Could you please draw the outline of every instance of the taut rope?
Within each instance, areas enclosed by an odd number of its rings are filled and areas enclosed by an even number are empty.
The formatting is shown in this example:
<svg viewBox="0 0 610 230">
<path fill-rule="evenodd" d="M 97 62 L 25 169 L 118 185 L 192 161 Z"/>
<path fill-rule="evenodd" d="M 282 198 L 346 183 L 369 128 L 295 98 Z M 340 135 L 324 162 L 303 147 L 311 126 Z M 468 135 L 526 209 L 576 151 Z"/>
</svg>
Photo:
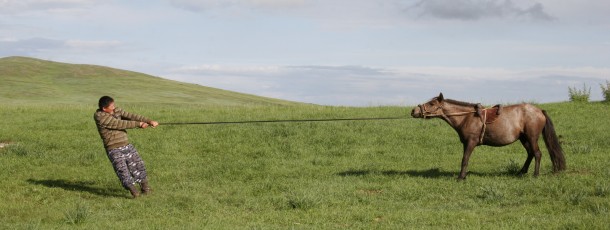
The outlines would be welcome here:
<svg viewBox="0 0 610 230">
<path fill-rule="evenodd" d="M 291 122 L 317 122 L 340 121 L 353 121 L 376 120 L 387 120 L 408 119 L 404 116 L 399 117 L 389 117 L 367 118 L 345 118 L 323 119 L 307 119 L 297 120 L 299 119 L 291 120 L 265 120 L 243 121 L 230 121 L 208 122 L 175 122 L 159 123 L 162 125 L 208 125 L 231 124 L 236 124 L 259 123 L 268 123 Z"/>
</svg>

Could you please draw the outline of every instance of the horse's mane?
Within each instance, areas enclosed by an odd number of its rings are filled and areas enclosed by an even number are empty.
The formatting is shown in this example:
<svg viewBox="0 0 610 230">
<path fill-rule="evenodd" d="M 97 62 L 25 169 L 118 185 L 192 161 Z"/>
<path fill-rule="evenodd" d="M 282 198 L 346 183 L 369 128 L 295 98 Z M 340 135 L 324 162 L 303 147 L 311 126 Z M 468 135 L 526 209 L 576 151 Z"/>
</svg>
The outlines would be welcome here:
<svg viewBox="0 0 610 230">
<path fill-rule="evenodd" d="M 458 105 L 462 106 L 466 106 L 473 107 L 477 106 L 477 104 L 466 102 L 459 101 L 451 99 L 444 99 L 444 101 L 449 102 L 449 103 Z"/>
</svg>

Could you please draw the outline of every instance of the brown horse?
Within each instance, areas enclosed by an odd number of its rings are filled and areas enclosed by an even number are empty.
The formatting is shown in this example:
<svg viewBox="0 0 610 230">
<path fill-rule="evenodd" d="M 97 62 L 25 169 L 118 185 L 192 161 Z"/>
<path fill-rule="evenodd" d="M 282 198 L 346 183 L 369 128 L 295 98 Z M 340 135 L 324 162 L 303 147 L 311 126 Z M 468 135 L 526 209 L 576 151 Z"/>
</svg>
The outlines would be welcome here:
<svg viewBox="0 0 610 230">
<path fill-rule="evenodd" d="M 461 165 L 461 171 L 458 179 L 466 179 L 468 162 L 471 154 L 475 147 L 479 145 L 498 146 L 504 146 L 520 140 L 527 151 L 528 156 L 519 174 L 526 174 L 532 161 L 535 157 L 535 167 L 534 176 L 539 176 L 541 154 L 538 144 L 538 138 L 542 132 L 553 166 L 553 172 L 558 172 L 566 169 L 565 159 L 551 120 L 546 111 L 529 104 L 523 104 L 495 107 L 492 113 L 478 104 L 467 103 L 444 98 L 442 93 L 426 103 L 413 108 L 411 116 L 415 118 L 439 118 L 447 122 L 458 134 L 463 145 L 463 157 Z M 494 121 L 489 120 L 493 117 Z"/>
</svg>

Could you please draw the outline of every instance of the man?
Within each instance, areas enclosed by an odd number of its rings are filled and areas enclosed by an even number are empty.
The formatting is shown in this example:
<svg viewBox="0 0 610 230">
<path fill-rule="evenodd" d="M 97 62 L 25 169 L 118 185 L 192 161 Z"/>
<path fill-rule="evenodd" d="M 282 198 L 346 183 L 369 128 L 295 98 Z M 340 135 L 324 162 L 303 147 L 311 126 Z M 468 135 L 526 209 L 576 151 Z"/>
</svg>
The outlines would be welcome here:
<svg viewBox="0 0 610 230">
<path fill-rule="evenodd" d="M 108 96 L 104 96 L 99 99 L 99 109 L 95 112 L 94 117 L 98 131 L 101 137 L 108 156 L 112 164 L 114 169 L 124 188 L 130 191 L 133 198 L 139 197 L 140 191 L 135 187 L 136 183 L 140 185 L 141 191 L 145 195 L 150 193 L 150 188 L 148 184 L 147 175 L 145 168 L 144 163 L 133 145 L 129 143 L 126 129 L 137 128 L 146 128 L 150 125 L 155 128 L 159 123 L 140 115 L 129 113 L 119 108 L 115 108 L 114 99 Z"/>
</svg>

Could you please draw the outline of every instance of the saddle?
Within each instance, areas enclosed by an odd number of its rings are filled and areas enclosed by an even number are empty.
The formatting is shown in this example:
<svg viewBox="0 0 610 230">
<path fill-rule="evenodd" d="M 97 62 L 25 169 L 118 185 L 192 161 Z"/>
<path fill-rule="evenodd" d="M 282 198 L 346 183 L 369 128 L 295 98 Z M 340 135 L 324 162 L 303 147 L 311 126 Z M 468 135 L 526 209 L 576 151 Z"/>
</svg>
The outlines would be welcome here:
<svg viewBox="0 0 610 230">
<path fill-rule="evenodd" d="M 490 108 L 484 108 L 481 104 L 477 104 L 476 108 L 476 112 L 479 117 L 481 117 L 481 119 L 485 119 L 485 124 L 490 124 L 494 122 L 497 119 L 501 112 L 501 107 L 503 106 L 499 104 L 494 106 Z"/>
</svg>

